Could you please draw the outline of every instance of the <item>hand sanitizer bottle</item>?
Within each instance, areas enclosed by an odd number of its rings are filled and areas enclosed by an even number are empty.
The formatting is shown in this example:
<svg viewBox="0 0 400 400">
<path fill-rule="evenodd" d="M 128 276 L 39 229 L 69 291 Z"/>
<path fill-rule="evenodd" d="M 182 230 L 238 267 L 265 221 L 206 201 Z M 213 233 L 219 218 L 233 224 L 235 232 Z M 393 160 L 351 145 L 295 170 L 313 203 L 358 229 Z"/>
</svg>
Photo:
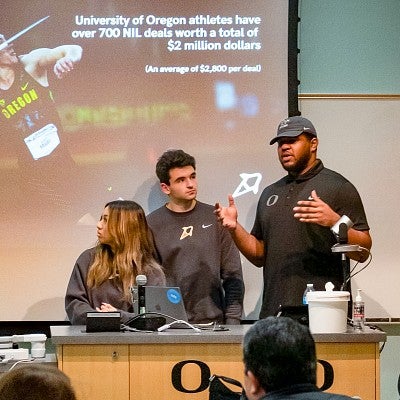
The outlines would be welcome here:
<svg viewBox="0 0 400 400">
<path fill-rule="evenodd" d="M 364 303 L 361 296 L 361 289 L 357 289 L 357 294 L 355 302 L 353 304 L 353 324 L 354 330 L 358 332 L 362 332 L 364 330 L 365 322 L 365 312 Z"/>
</svg>

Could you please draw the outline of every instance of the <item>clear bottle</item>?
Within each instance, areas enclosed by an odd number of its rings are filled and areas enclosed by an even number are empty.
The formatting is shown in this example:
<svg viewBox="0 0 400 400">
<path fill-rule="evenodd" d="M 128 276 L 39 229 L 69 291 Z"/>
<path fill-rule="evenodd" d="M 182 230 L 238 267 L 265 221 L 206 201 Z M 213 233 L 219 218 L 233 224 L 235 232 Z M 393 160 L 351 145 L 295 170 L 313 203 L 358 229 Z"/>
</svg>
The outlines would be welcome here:
<svg viewBox="0 0 400 400">
<path fill-rule="evenodd" d="M 353 303 L 353 326 L 355 331 L 361 332 L 364 330 L 365 324 L 365 312 L 364 301 L 362 300 L 361 293 L 361 289 L 357 289 L 357 295 L 355 300 Z"/>
<path fill-rule="evenodd" d="M 307 297 L 307 293 L 310 292 L 315 291 L 315 290 L 312 283 L 307 283 L 306 289 L 305 290 L 303 294 L 303 299 L 302 301 L 304 305 L 306 305 L 308 304 Z"/>
</svg>

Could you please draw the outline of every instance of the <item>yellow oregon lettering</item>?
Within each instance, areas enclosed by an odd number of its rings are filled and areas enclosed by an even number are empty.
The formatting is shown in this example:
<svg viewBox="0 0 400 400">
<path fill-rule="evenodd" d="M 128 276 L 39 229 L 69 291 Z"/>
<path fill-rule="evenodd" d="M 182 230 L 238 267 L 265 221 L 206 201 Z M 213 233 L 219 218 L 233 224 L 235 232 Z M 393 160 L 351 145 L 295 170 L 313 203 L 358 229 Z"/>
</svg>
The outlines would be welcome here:
<svg viewBox="0 0 400 400">
<path fill-rule="evenodd" d="M 20 96 L 13 100 L 7 105 L 2 110 L 2 114 L 8 119 L 10 118 L 29 104 L 38 99 L 38 95 L 34 88 L 29 91 L 30 92 L 25 92 Z"/>
</svg>

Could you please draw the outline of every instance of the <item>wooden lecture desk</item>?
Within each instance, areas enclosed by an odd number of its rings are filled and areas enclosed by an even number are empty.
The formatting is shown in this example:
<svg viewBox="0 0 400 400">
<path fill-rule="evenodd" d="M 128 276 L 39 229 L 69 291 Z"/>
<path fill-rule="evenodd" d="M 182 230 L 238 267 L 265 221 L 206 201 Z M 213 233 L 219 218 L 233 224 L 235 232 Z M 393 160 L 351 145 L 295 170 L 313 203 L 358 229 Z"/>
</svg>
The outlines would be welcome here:
<svg viewBox="0 0 400 400">
<path fill-rule="evenodd" d="M 190 329 L 169 329 L 163 332 L 111 332 L 85 333 L 85 326 L 51 326 L 51 340 L 56 346 L 58 367 L 69 376 L 80 400 L 135 400 L 160 399 L 177 400 L 181 399 L 208 400 L 208 381 L 211 374 L 218 374 L 228 376 L 243 382 L 243 371 L 241 342 L 250 325 L 228 326 L 229 331 L 216 331 L 206 330 L 198 333 Z M 380 400 L 380 343 L 386 341 L 386 335 L 383 331 L 366 328 L 364 333 L 354 333 L 350 327 L 347 333 L 337 334 L 313 334 L 316 344 L 318 361 L 317 374 L 317 385 L 324 390 L 336 393 L 358 396 L 363 400 Z"/>
</svg>

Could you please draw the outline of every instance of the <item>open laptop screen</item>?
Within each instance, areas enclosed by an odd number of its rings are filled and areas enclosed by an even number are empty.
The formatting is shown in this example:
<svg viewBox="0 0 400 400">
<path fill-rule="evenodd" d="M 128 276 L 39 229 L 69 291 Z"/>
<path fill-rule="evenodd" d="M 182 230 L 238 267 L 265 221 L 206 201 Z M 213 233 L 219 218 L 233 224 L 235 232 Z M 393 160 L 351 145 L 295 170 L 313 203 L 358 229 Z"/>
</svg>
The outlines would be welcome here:
<svg viewBox="0 0 400 400">
<path fill-rule="evenodd" d="M 145 308 L 147 313 L 152 312 L 159 313 L 171 317 L 169 322 L 168 318 L 166 323 L 168 323 L 174 320 L 182 320 L 188 322 L 187 314 L 184 305 L 180 289 L 179 287 L 151 286 L 145 286 Z M 136 315 L 138 312 L 138 303 L 134 299 L 134 311 Z"/>
</svg>

